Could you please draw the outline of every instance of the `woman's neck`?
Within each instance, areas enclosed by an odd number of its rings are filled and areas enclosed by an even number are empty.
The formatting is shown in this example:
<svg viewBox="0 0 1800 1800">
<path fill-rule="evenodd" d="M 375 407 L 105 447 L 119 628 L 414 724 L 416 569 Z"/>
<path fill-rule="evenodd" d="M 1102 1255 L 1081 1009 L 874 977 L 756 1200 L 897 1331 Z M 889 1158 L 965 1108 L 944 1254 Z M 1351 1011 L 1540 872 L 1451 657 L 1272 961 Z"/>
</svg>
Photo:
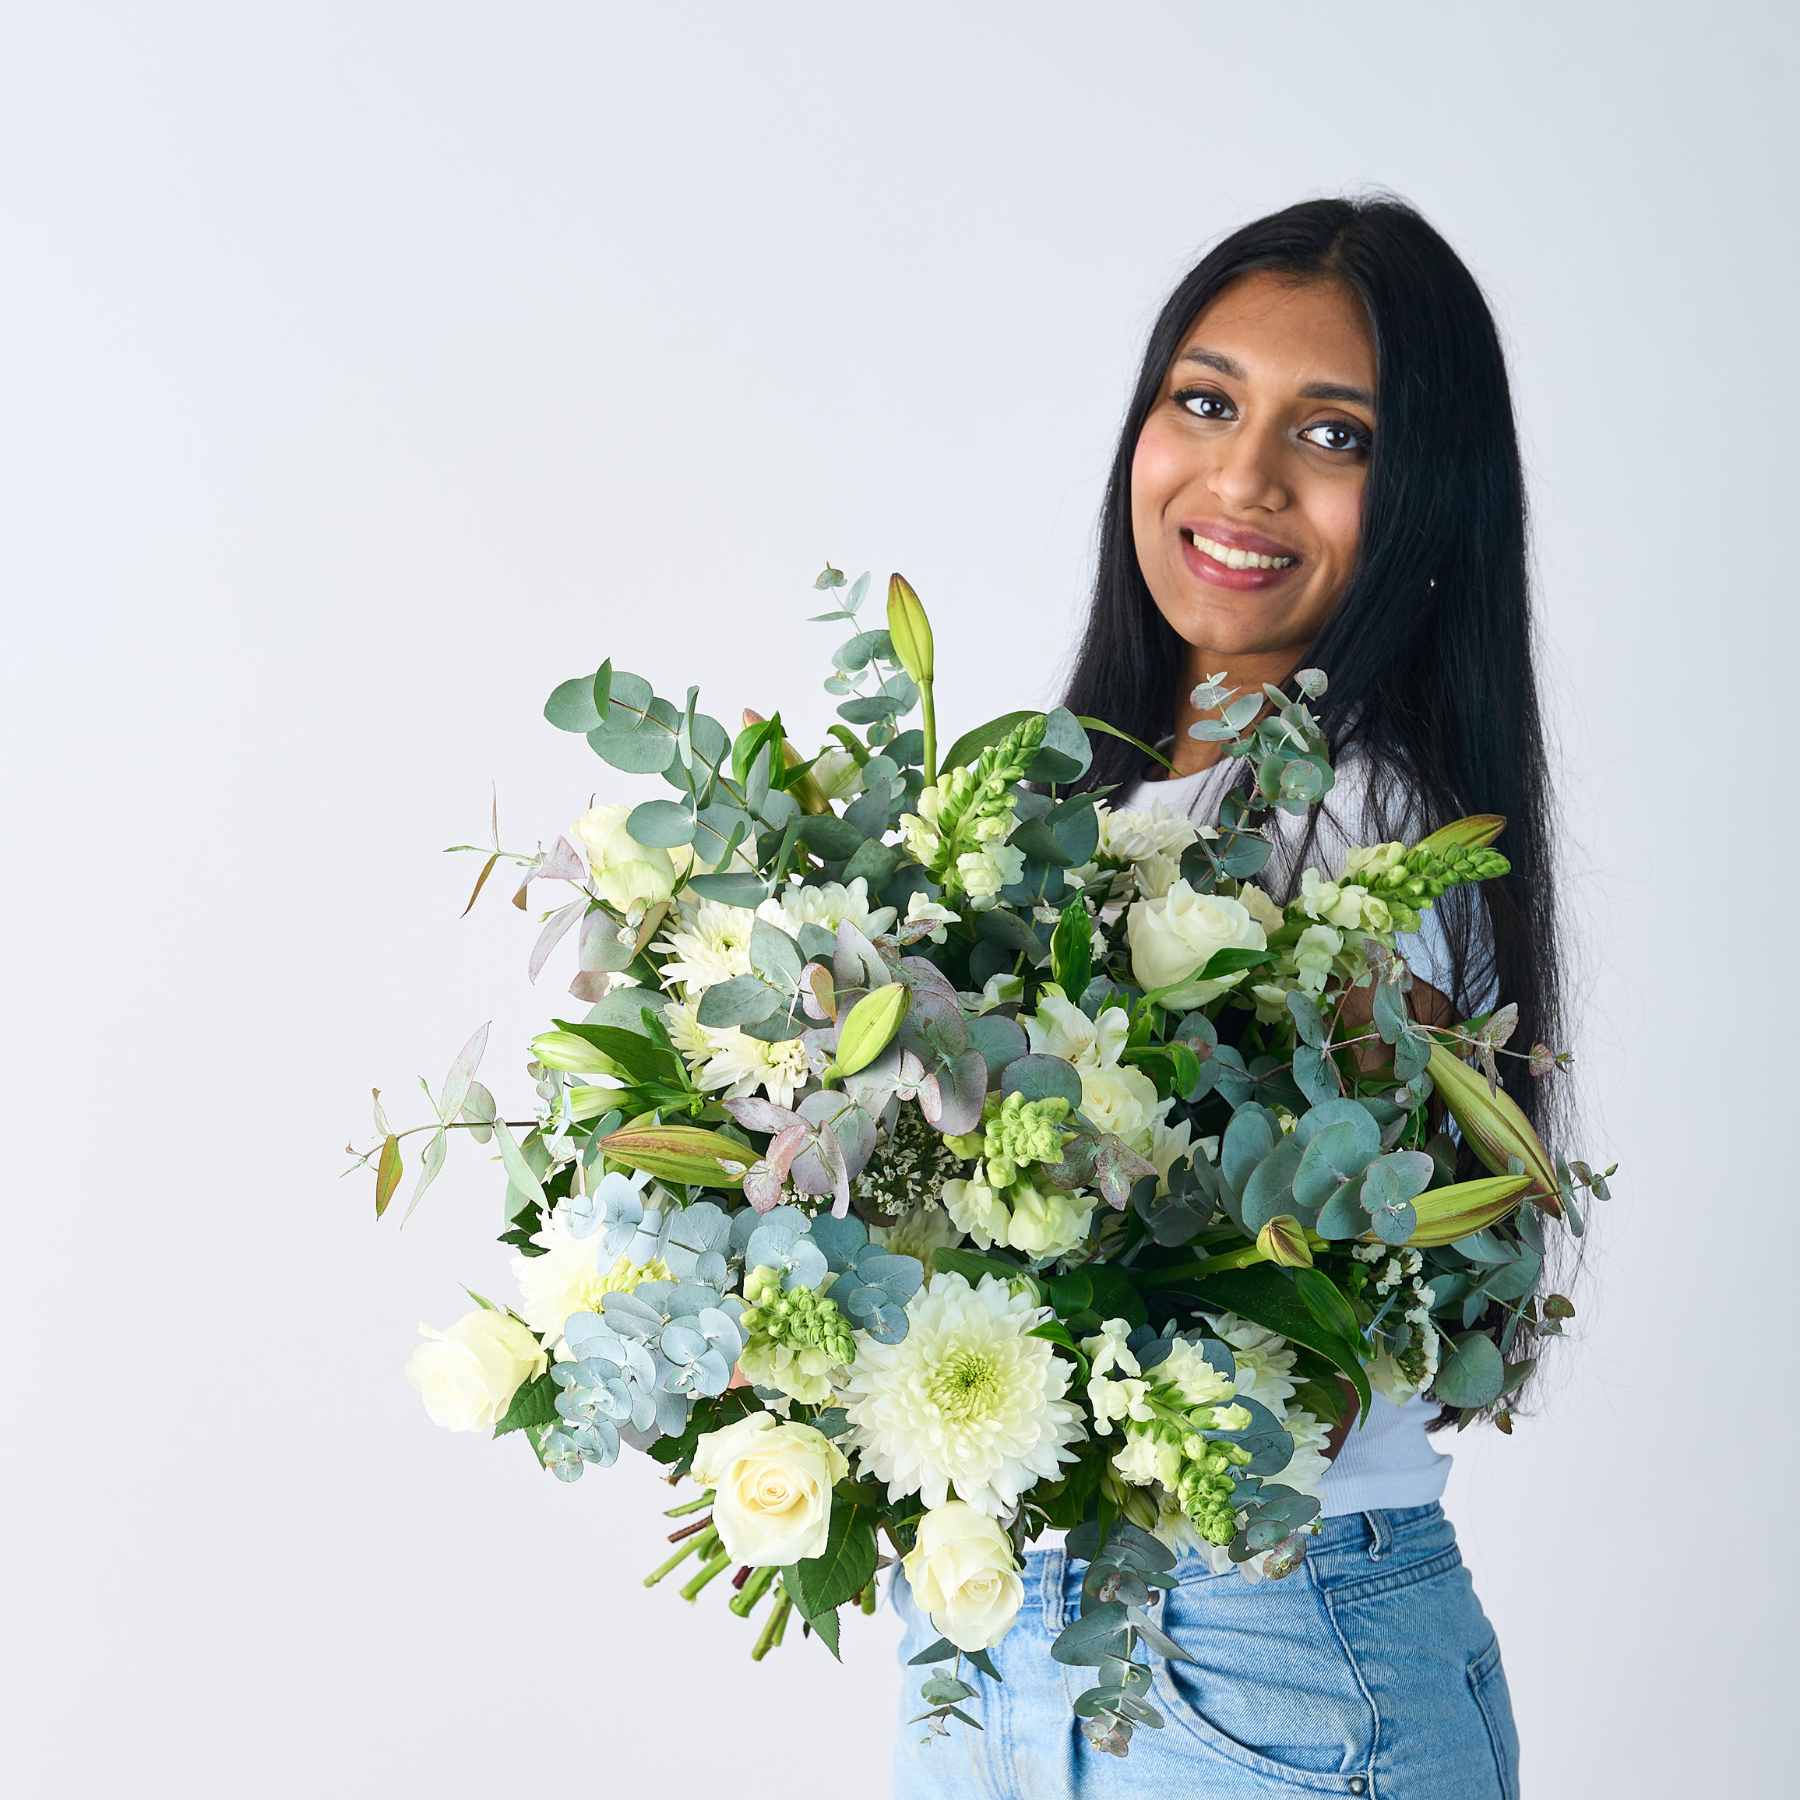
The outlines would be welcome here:
<svg viewBox="0 0 1800 1800">
<path fill-rule="evenodd" d="M 1264 683 L 1278 686 L 1303 665 L 1304 651 L 1297 654 L 1290 649 L 1231 654 L 1198 647 L 1189 647 L 1186 675 L 1175 717 L 1175 736 L 1169 754 L 1177 775 L 1195 774 L 1216 765 L 1223 753 L 1221 742 L 1190 737 L 1188 727 L 1203 718 L 1217 718 L 1216 710 L 1201 711 L 1191 700 L 1192 690 L 1223 670 L 1225 687 L 1238 689 L 1237 697 L 1251 693 L 1261 693 Z M 1265 695 L 1264 711 L 1273 710 Z"/>
</svg>

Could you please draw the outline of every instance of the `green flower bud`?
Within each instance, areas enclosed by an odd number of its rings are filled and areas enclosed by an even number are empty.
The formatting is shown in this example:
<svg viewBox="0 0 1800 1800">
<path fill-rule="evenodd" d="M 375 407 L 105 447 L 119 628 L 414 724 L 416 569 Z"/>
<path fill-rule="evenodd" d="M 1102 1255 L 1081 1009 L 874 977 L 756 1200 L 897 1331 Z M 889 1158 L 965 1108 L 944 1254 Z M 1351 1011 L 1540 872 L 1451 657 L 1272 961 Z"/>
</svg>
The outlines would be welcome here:
<svg viewBox="0 0 1800 1800">
<path fill-rule="evenodd" d="M 903 983 L 895 982 L 868 993 L 852 1007 L 839 1032 L 838 1048 L 831 1070 L 838 1077 L 856 1074 L 875 1060 L 887 1047 L 899 1029 L 910 1001 L 910 991 Z"/>
<path fill-rule="evenodd" d="M 739 1141 L 700 1127 L 654 1124 L 624 1127 L 601 1140 L 601 1149 L 608 1159 L 659 1178 L 685 1184 L 724 1188 L 739 1188 L 755 1153 Z"/>
</svg>

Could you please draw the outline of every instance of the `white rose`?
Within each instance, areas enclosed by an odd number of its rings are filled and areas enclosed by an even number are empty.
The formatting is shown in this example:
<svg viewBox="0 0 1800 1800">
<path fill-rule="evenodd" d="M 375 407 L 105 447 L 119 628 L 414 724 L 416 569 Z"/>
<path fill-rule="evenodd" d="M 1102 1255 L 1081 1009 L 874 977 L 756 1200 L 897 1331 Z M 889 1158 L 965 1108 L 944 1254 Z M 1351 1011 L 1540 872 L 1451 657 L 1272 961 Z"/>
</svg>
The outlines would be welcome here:
<svg viewBox="0 0 1800 1800">
<path fill-rule="evenodd" d="M 725 1549 L 737 1562 L 758 1566 L 783 1566 L 822 1554 L 827 1544 L 833 1485 L 848 1473 L 847 1459 L 823 1434 L 807 1424 L 778 1422 L 770 1413 L 757 1412 L 697 1439 L 693 1477 L 714 1491 L 713 1521 Z"/>
<path fill-rule="evenodd" d="M 476 1308 L 441 1333 L 421 1323 L 420 1332 L 427 1341 L 415 1347 L 405 1367 L 407 1380 L 420 1393 L 432 1422 L 447 1429 L 491 1431 L 505 1414 L 520 1385 L 544 1372 L 548 1358 L 532 1331 L 505 1313 Z"/>
<path fill-rule="evenodd" d="M 1137 900 L 1127 912 L 1127 935 L 1134 976 L 1146 991 L 1169 987 L 1162 1004 L 1179 1011 L 1201 1006 L 1242 981 L 1245 971 L 1239 970 L 1211 980 L 1183 980 L 1204 966 L 1214 953 L 1225 948 L 1265 949 L 1266 932 L 1240 900 L 1229 896 L 1197 893 L 1184 878 L 1173 883 L 1164 897 Z"/>
<path fill-rule="evenodd" d="M 1007 1534 L 995 1520 L 965 1502 L 951 1501 L 927 1512 L 919 1524 L 915 1545 L 902 1564 L 908 1582 L 937 1630 L 965 1653 L 996 1646 L 1011 1628 L 1023 1601 L 1023 1587 Z"/>
<path fill-rule="evenodd" d="M 625 828 L 632 808 L 622 804 L 592 806 L 574 823 L 574 835 L 586 853 L 592 878 L 602 899 L 622 913 L 644 909 L 671 898 L 676 877 L 676 866 L 667 850 L 640 845 Z"/>
<path fill-rule="evenodd" d="M 1083 1066 L 1078 1068 L 1083 1093 L 1082 1110 L 1102 1131 L 1115 1134 L 1140 1153 L 1147 1153 L 1152 1143 L 1152 1125 L 1161 1120 L 1172 1103 L 1159 1099 L 1154 1081 L 1139 1068 L 1128 1066 L 1101 1067 Z"/>
</svg>

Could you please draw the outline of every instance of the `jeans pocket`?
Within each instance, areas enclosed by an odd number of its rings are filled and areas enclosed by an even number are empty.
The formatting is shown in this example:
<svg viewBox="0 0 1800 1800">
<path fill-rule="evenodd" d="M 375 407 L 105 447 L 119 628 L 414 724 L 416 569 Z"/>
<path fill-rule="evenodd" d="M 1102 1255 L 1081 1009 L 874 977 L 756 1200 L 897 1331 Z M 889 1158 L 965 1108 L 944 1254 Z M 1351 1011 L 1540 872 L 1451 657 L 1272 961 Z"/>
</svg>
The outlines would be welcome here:
<svg viewBox="0 0 1800 1800">
<path fill-rule="evenodd" d="M 1356 1673 L 1303 1573 L 1274 1582 L 1250 1584 L 1237 1577 L 1184 1584 L 1167 1591 L 1150 1615 L 1194 1661 L 1152 1659 L 1152 1702 L 1165 1716 L 1168 1736 L 1183 1735 L 1224 1760 L 1259 1777 L 1274 1791 L 1350 1794 L 1362 1792 L 1374 1750 L 1375 1718 Z"/>
<path fill-rule="evenodd" d="M 1517 1772 L 1519 1746 L 1509 1691 L 1498 1639 L 1496 1635 L 1489 1647 L 1471 1662 L 1468 1669 L 1468 1682 L 1487 1727 L 1503 1800 L 1518 1800 Z"/>
</svg>

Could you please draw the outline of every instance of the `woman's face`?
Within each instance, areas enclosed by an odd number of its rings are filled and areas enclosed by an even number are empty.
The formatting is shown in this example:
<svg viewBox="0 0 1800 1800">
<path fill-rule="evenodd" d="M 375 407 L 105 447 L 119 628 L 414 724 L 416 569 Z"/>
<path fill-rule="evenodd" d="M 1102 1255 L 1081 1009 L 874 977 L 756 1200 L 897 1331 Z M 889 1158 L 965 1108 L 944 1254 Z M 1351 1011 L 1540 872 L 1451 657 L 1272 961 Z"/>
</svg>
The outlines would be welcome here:
<svg viewBox="0 0 1800 1800">
<path fill-rule="evenodd" d="M 1203 311 L 1184 338 L 1138 437 L 1130 487 L 1135 548 L 1146 583 L 1162 616 L 1183 640 L 1221 660 L 1273 653 L 1292 672 L 1334 609 L 1354 567 L 1374 423 L 1375 350 L 1362 309 L 1348 288 L 1318 279 L 1296 286 L 1266 271 L 1235 280 Z M 1232 550 L 1275 555 L 1282 566 L 1229 566 Z"/>
</svg>

